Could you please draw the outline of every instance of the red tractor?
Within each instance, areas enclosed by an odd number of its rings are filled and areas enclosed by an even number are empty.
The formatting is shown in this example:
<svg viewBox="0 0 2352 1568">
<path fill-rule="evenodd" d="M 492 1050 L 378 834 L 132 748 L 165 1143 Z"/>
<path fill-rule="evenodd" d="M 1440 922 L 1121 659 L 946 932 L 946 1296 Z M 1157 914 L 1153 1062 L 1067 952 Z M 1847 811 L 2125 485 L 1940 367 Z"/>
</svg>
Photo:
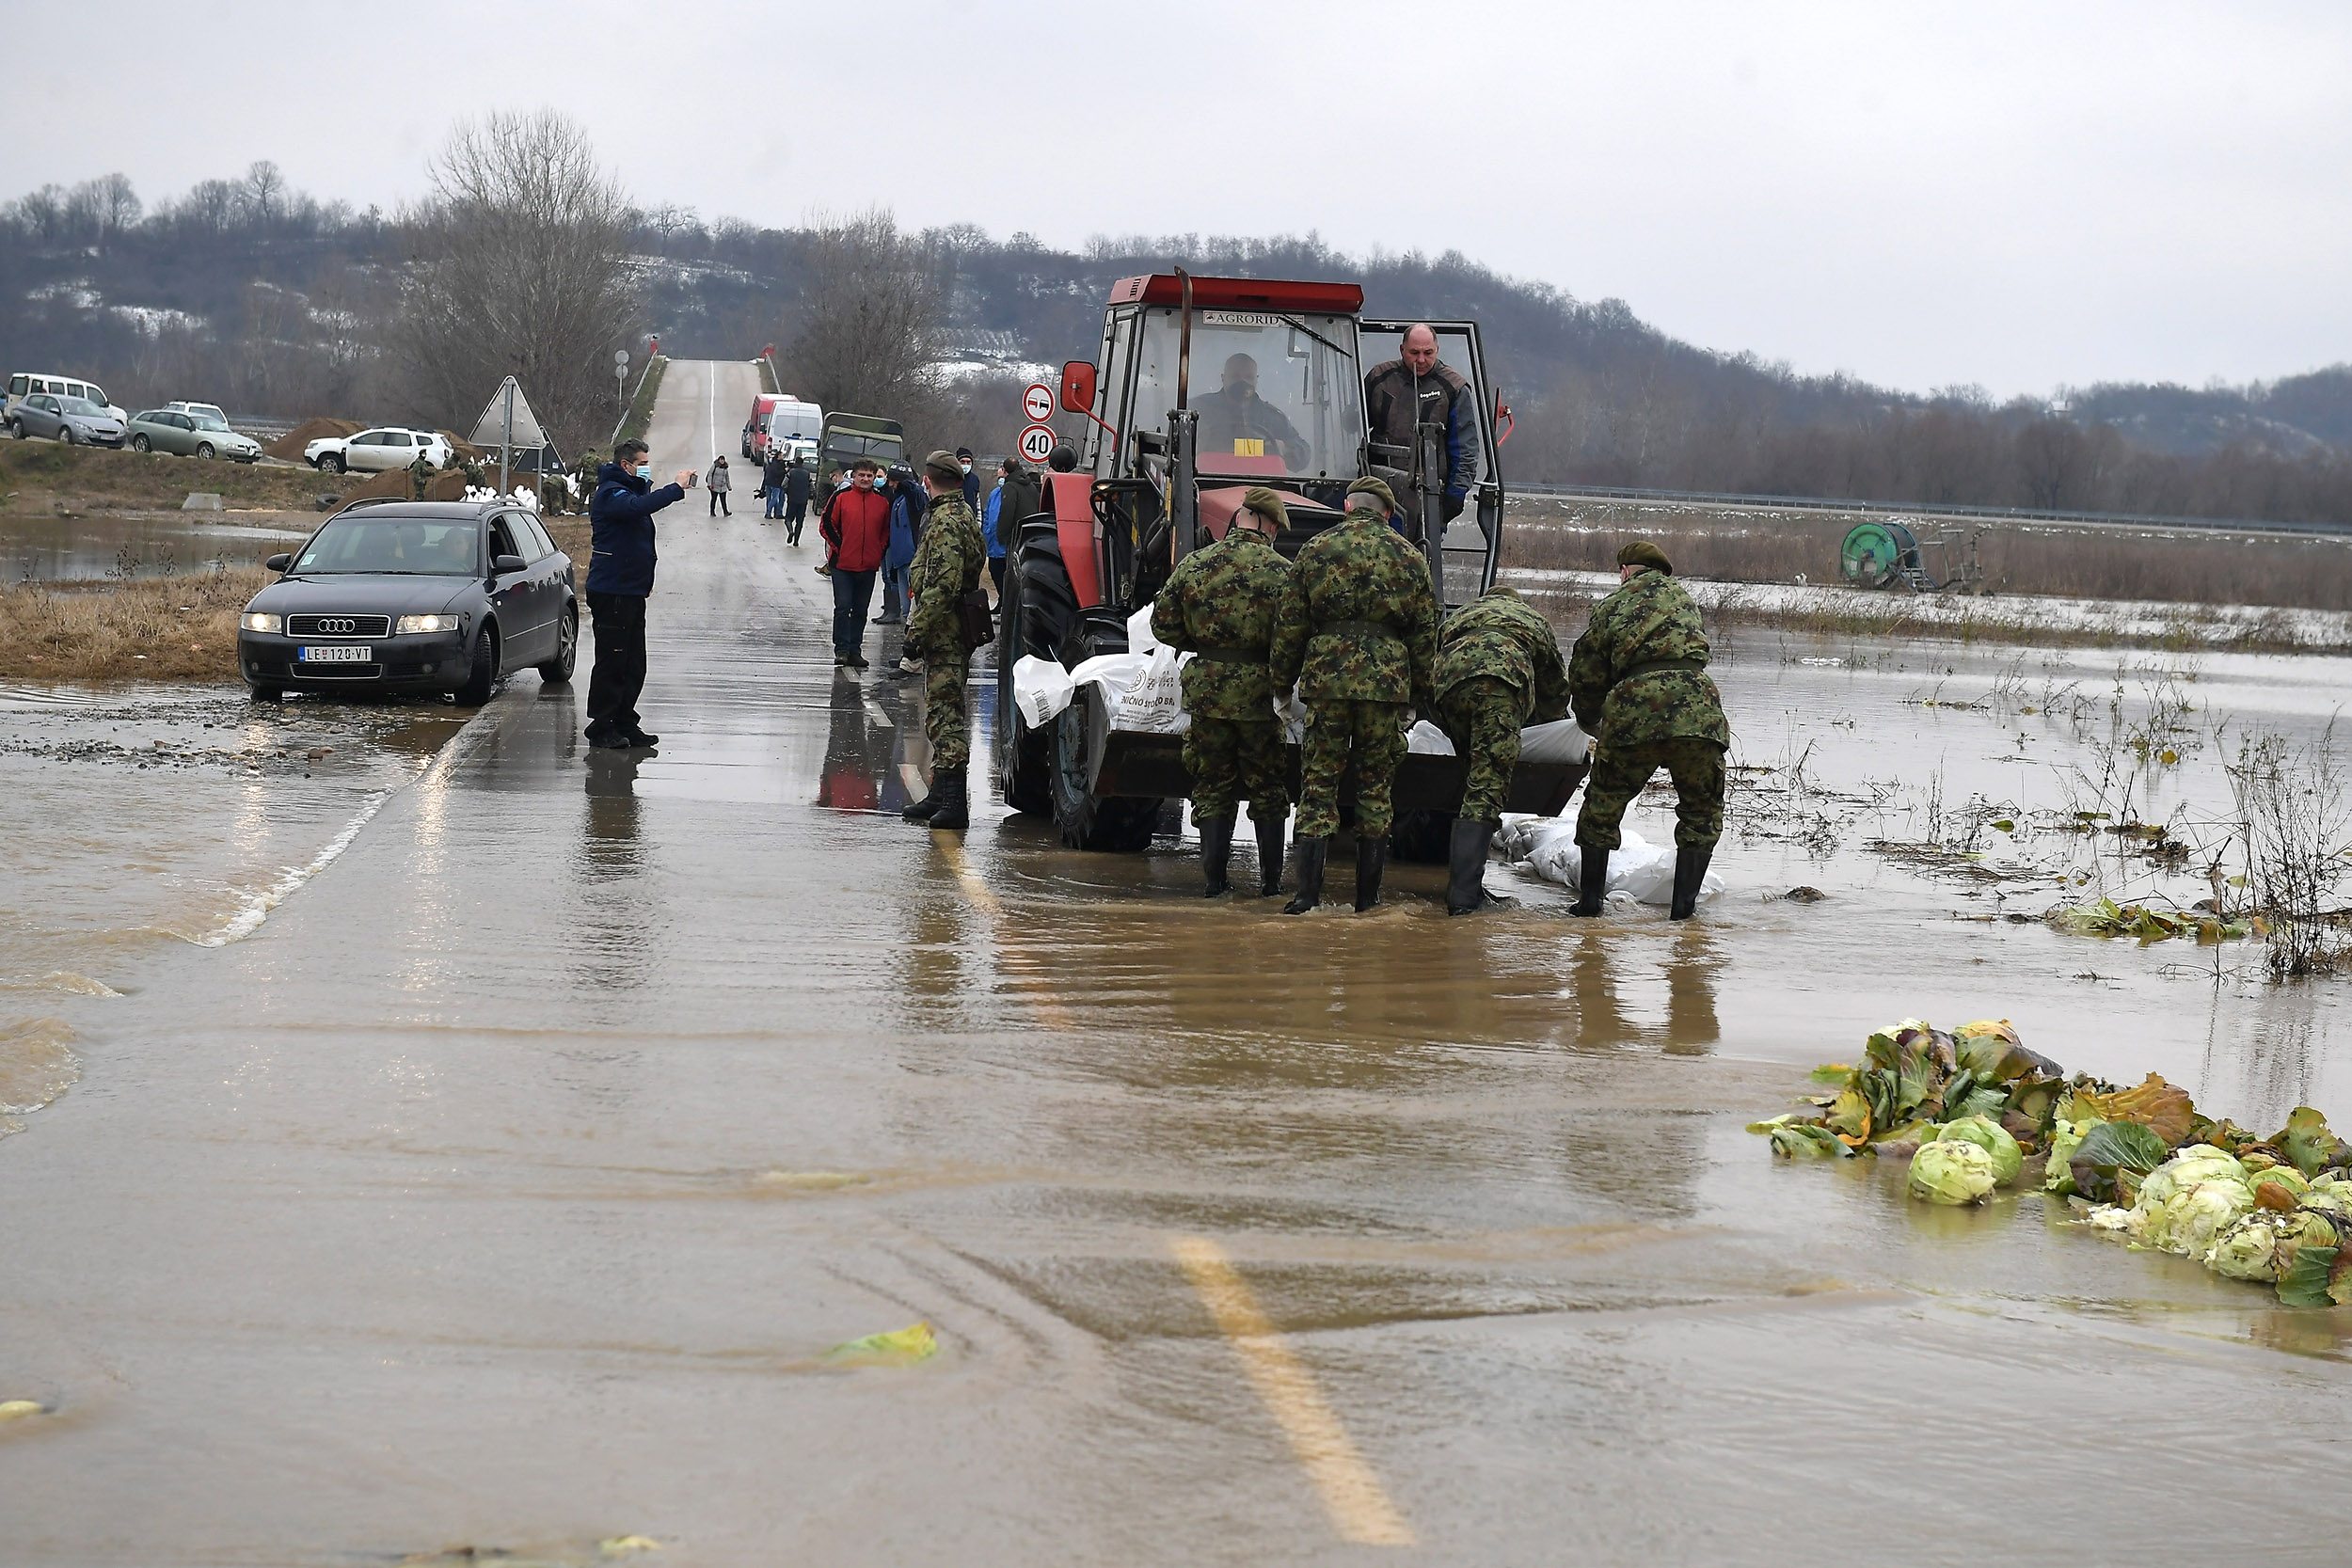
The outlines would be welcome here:
<svg viewBox="0 0 2352 1568">
<path fill-rule="evenodd" d="M 1222 535 L 1249 485 L 1281 490 L 1290 518 L 1276 546 L 1287 556 L 1340 517 L 1347 484 L 1367 473 L 1384 478 L 1400 499 L 1406 535 L 1424 551 L 1440 603 L 1450 611 L 1491 587 L 1498 570 L 1504 497 L 1498 467 L 1497 401 L 1488 381 L 1475 323 L 1434 321 L 1441 359 L 1470 380 L 1479 416 L 1478 482 L 1450 529 L 1443 521 L 1443 427 L 1424 422 L 1413 448 L 1376 442 L 1366 425 L 1365 368 L 1396 356 L 1409 322 L 1363 319 L 1358 284 L 1190 277 L 1181 272 L 1121 279 L 1111 292 L 1098 360 L 1064 366 L 1059 404 L 1089 421 L 1074 471 L 1045 473 L 1038 511 L 1006 531 L 1007 562 L 997 643 L 994 764 L 1001 796 L 1019 812 L 1051 816 L 1072 847 L 1134 852 L 1175 827 L 1172 803 L 1190 792 L 1178 736 L 1116 730 L 1095 689 L 1087 685 L 1045 730 L 1029 729 L 1013 703 L 1013 664 L 1029 654 L 1073 668 L 1088 657 L 1128 650 L 1128 618 L 1152 600 L 1179 559 Z M 1395 781 L 1398 857 L 1442 860 L 1447 825 L 1463 791 L 1468 765 L 1455 757 L 1412 753 Z M 1584 774 L 1582 763 L 1521 763 L 1507 803 L 1511 810 L 1557 813 Z"/>
</svg>

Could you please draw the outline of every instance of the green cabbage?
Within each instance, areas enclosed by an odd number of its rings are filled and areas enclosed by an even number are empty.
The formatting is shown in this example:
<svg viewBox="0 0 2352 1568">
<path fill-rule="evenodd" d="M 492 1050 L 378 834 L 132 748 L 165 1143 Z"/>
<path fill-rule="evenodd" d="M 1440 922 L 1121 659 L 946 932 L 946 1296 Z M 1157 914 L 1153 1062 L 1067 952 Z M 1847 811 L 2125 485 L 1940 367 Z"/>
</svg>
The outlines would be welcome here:
<svg viewBox="0 0 2352 1568">
<path fill-rule="evenodd" d="M 1922 1145 L 1912 1160 L 1907 1186 L 1912 1196 L 1937 1204 L 1960 1206 L 1980 1202 L 1990 1196 L 1996 1183 L 1994 1157 L 1979 1144 L 1956 1140 L 1938 1140 Z"/>
<path fill-rule="evenodd" d="M 2252 1192 L 2242 1180 L 2216 1177 L 2182 1186 L 2177 1179 L 2171 1196 L 2152 1202 L 2145 1189 L 2134 1210 L 2139 1239 L 2144 1244 L 2202 1261 L 2207 1258 L 2219 1232 L 2255 1209 Z"/>
<path fill-rule="evenodd" d="M 2249 1189 L 2258 1187 L 2265 1182 L 2275 1182 L 2286 1188 L 2290 1194 L 2301 1197 L 2310 1184 L 2299 1171 L 2289 1165 L 2280 1165 L 2261 1170 L 2249 1170 L 2246 1178 Z"/>
<path fill-rule="evenodd" d="M 2317 1214 L 2258 1211 L 2233 1222 L 2217 1235 L 2209 1262 L 2215 1271 L 2230 1278 L 2274 1283 L 2291 1267 L 2299 1249 L 2307 1243 L 2330 1248 L 2337 1243 L 2337 1234 L 2327 1219 Z"/>
<path fill-rule="evenodd" d="M 2228 1152 L 2207 1145 L 2186 1146 L 2146 1176 L 2138 1189 L 2141 1204 L 2151 1206 L 2166 1202 L 2178 1192 L 2205 1180 L 2220 1179 L 2245 1181 L 2248 1174 L 2242 1164 Z"/>
<path fill-rule="evenodd" d="M 2016 1180 L 2022 1168 L 2024 1156 L 2016 1139 L 1997 1123 L 1981 1115 L 1958 1118 L 1943 1125 L 1934 1135 L 1939 1140 L 1957 1140 L 1975 1144 L 1983 1148 L 1993 1157 L 1996 1185 L 2008 1186 Z"/>
<path fill-rule="evenodd" d="M 2077 1190 L 2073 1180 L 2070 1162 L 2074 1151 L 2091 1128 L 2102 1124 L 2096 1117 L 2072 1121 L 2061 1118 L 2054 1122 L 2045 1166 L 2044 1188 L 2050 1192 L 2063 1196 L 2074 1194 Z"/>
</svg>

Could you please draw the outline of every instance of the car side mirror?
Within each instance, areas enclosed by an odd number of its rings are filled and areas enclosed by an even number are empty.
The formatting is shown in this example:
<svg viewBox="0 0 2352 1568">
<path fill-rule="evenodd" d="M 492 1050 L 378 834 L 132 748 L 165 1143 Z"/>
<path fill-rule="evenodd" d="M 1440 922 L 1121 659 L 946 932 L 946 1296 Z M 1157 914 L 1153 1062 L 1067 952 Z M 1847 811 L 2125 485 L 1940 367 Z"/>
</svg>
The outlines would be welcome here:
<svg viewBox="0 0 2352 1568">
<path fill-rule="evenodd" d="M 1097 371 L 1093 363 L 1086 361 L 1070 361 L 1063 367 L 1061 379 L 1060 406 L 1065 411 L 1084 415 L 1090 414 L 1097 395 Z"/>
<path fill-rule="evenodd" d="M 493 575 L 504 575 L 522 571 L 527 568 L 528 563 L 521 556 L 510 554 L 501 554 L 495 557 L 493 562 Z"/>
<path fill-rule="evenodd" d="M 265 569 L 282 575 L 288 571 L 293 562 L 293 556 L 289 553 L 279 553 L 268 557 L 263 563 Z"/>
</svg>

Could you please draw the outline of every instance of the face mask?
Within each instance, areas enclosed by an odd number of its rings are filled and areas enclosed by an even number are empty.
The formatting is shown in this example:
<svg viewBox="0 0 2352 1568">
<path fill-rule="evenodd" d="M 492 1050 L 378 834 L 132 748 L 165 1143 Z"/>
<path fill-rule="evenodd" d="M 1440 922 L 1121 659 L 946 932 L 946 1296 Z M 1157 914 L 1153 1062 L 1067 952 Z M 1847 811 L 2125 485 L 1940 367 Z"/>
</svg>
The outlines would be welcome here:
<svg viewBox="0 0 2352 1568">
<path fill-rule="evenodd" d="M 968 462 L 961 462 L 960 467 L 961 472 L 968 475 L 972 470 L 972 464 Z"/>
<path fill-rule="evenodd" d="M 649 479 L 651 474 L 650 463 L 642 463 L 635 468 L 635 476 L 641 479 Z"/>
</svg>

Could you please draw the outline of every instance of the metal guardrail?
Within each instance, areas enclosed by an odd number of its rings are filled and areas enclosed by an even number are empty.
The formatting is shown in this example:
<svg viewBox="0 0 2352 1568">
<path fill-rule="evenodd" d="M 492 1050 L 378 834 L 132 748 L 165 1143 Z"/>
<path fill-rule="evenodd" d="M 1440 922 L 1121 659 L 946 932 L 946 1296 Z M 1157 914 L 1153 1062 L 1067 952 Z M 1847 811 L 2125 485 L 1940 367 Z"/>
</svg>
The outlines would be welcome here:
<svg viewBox="0 0 2352 1568">
<path fill-rule="evenodd" d="M 1677 502 L 1900 516 L 1931 516 L 1990 521 L 2060 523 L 2331 536 L 2352 535 L 2352 522 L 2320 523 L 2028 509 L 1850 499 L 1706 492 L 1505 481 L 1505 490 L 1513 495 L 1670 503 Z"/>
</svg>

